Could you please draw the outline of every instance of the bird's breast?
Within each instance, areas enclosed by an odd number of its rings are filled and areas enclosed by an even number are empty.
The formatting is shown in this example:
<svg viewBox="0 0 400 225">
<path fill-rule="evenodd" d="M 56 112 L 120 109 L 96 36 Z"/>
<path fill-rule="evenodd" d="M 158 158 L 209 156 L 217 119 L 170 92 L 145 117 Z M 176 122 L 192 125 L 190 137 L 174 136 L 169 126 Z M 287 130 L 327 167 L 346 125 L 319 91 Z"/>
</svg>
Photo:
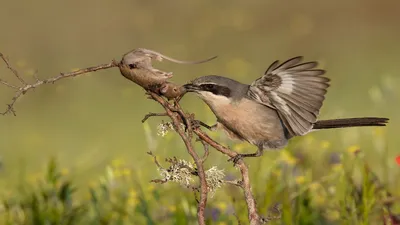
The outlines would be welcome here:
<svg viewBox="0 0 400 225">
<path fill-rule="evenodd" d="M 221 102 L 211 107 L 218 120 L 223 126 L 219 126 L 228 131 L 229 136 L 245 140 L 255 145 L 259 145 L 266 141 L 281 140 L 284 136 L 283 128 L 278 115 L 275 110 L 257 103 L 249 99 L 244 98 L 238 101 L 227 103 Z"/>
</svg>

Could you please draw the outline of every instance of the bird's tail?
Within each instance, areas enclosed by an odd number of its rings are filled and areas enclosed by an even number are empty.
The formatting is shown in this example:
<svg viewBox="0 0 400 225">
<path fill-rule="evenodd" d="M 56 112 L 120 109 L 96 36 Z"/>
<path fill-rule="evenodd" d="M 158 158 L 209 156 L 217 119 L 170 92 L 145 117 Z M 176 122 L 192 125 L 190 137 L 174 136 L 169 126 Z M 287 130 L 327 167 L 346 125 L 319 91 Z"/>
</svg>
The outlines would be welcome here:
<svg viewBox="0 0 400 225">
<path fill-rule="evenodd" d="M 385 126 L 389 119 L 387 118 L 368 117 L 364 117 L 362 118 L 352 118 L 340 119 L 324 120 L 318 121 L 314 124 L 313 129 L 326 129 L 339 128 L 352 127 L 373 126 Z"/>
</svg>

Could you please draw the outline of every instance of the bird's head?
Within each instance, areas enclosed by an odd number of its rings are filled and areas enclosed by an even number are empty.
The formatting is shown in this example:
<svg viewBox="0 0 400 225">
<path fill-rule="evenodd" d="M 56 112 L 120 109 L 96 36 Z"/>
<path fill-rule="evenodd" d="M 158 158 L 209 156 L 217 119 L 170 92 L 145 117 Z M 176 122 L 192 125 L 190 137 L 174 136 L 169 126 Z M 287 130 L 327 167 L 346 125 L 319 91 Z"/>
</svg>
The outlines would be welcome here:
<svg viewBox="0 0 400 225">
<path fill-rule="evenodd" d="M 188 83 L 183 86 L 186 90 L 186 92 L 194 92 L 202 99 L 207 103 L 213 105 L 218 104 L 231 103 L 234 99 L 242 97 L 247 90 L 248 89 L 248 85 L 243 84 L 229 78 L 220 76 L 212 75 L 208 75 L 210 76 L 205 76 L 197 78 Z"/>
</svg>

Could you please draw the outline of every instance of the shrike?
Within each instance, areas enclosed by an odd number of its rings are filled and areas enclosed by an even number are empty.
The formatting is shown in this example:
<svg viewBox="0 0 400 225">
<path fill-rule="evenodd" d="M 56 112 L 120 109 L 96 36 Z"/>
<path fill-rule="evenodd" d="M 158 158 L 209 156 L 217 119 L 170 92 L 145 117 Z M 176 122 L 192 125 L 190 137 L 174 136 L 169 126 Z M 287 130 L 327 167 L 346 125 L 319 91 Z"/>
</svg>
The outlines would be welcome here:
<svg viewBox="0 0 400 225">
<path fill-rule="evenodd" d="M 221 128 L 227 132 L 229 137 L 249 142 L 258 148 L 257 152 L 250 154 L 239 154 L 232 160 L 235 162 L 242 157 L 260 157 L 265 149 L 280 149 L 286 146 L 290 138 L 297 136 L 302 136 L 314 130 L 349 127 L 370 126 L 385 126 L 389 118 L 368 117 L 325 120 L 317 120 L 321 108 L 328 88 L 330 79 L 324 76 L 325 71 L 317 68 L 318 62 L 309 62 L 301 63 L 303 57 L 295 57 L 280 64 L 278 60 L 271 64 L 264 74 L 250 85 L 241 83 L 230 78 L 214 75 L 199 77 L 184 86 L 187 92 L 194 92 L 208 105 L 217 118 L 217 124 L 210 126 L 200 123 L 211 130 L 215 128 Z"/>
</svg>

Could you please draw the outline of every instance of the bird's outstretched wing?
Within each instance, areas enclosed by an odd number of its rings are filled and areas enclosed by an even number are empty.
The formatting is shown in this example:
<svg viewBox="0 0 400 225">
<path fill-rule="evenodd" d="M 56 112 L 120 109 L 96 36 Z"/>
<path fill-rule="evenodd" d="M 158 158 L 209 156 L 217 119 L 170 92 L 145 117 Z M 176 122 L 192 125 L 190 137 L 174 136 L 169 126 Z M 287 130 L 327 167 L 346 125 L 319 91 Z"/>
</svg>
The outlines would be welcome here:
<svg viewBox="0 0 400 225">
<path fill-rule="evenodd" d="M 291 136 L 300 136 L 309 132 L 316 121 L 325 98 L 330 79 L 321 75 L 325 73 L 324 69 L 316 69 L 318 62 L 309 62 L 301 63 L 303 57 L 295 57 L 280 64 L 278 60 L 271 64 L 262 77 L 259 78 L 252 83 L 247 94 L 251 98 L 264 105 L 276 109 L 279 115 Z"/>
</svg>

